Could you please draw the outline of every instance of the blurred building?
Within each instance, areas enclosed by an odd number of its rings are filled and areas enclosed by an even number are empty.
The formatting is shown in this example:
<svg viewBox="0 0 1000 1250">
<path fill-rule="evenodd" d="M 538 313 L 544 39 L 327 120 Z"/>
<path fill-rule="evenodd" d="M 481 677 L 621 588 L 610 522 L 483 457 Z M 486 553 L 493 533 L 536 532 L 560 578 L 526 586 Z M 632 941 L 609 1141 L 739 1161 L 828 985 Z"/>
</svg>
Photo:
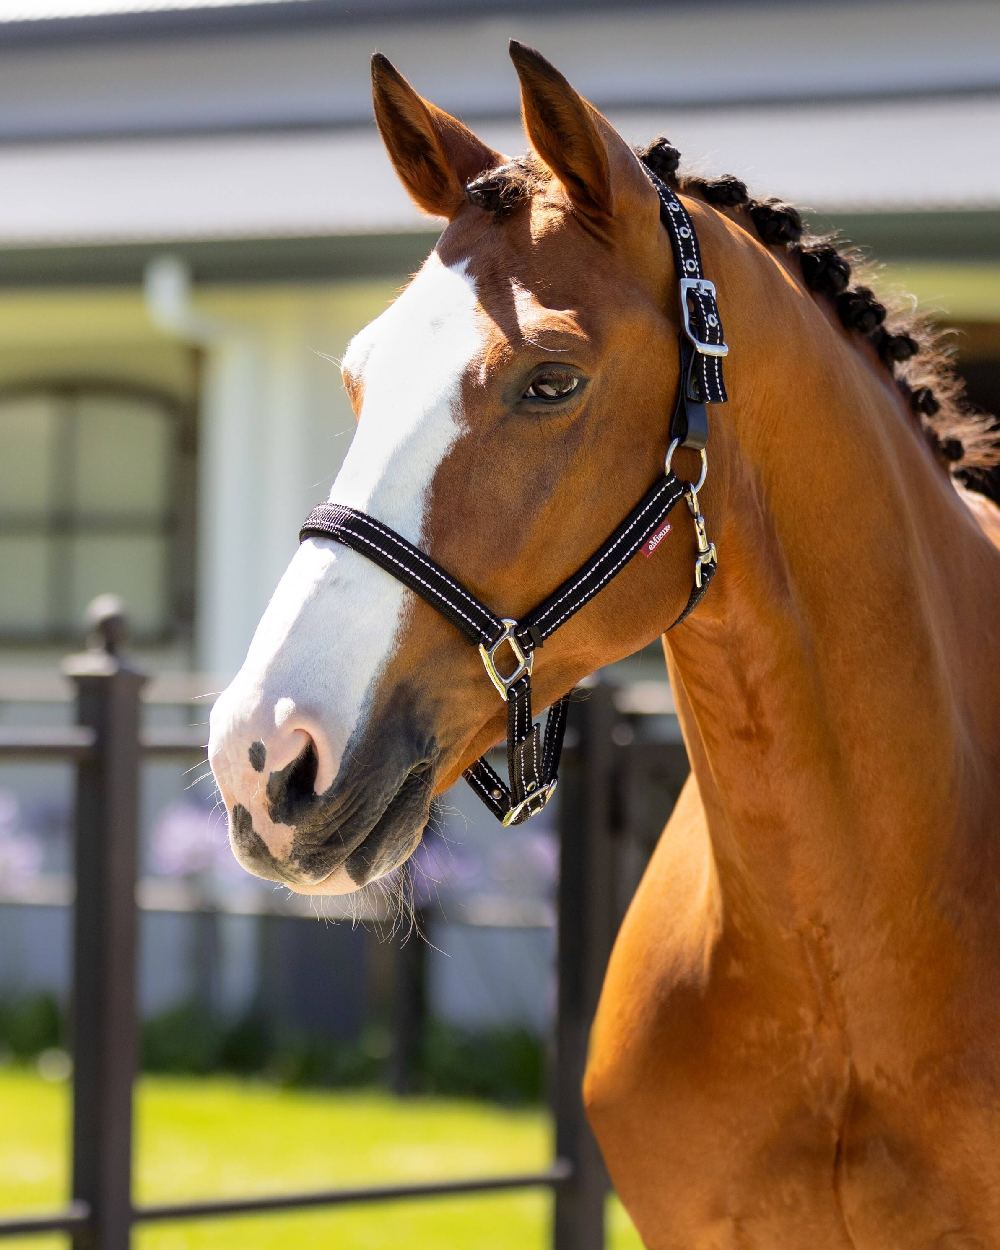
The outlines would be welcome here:
<svg viewBox="0 0 1000 1250">
<path fill-rule="evenodd" d="M 1000 161 L 987 153 L 1000 129 L 1000 7 L 975 0 L 837 1 L 743 0 L 651 3 L 490 0 L 288 0 L 270 3 L 124 4 L 38 0 L 0 25 L 0 664 L 37 665 L 52 659 L 77 634 L 82 606 L 99 590 L 122 592 L 157 665 L 229 674 L 238 663 L 310 504 L 325 494 L 347 447 L 352 423 L 334 362 L 352 333 L 384 306 L 432 244 L 436 229 L 410 206 L 383 155 L 370 115 L 367 58 L 376 47 L 388 54 L 423 92 L 470 122 L 501 151 L 523 149 L 506 41 L 511 34 L 542 49 L 636 142 L 666 132 L 696 168 L 743 175 L 756 191 L 810 206 L 898 269 L 901 279 L 962 328 L 963 362 L 987 403 L 1000 345 Z M 153 265 L 157 310 L 142 288 Z"/>
</svg>

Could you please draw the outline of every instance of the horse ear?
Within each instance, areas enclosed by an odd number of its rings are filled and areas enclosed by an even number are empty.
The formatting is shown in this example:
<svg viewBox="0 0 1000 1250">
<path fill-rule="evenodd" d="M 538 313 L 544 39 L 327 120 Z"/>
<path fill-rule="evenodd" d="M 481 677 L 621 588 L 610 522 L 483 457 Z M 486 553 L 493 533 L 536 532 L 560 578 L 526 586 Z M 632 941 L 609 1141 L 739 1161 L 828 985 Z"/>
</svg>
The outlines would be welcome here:
<svg viewBox="0 0 1000 1250">
<path fill-rule="evenodd" d="M 451 218 L 465 202 L 465 185 L 478 175 L 505 162 L 506 158 L 491 149 L 458 120 L 421 97 L 385 57 L 377 53 L 372 57 L 371 68 L 375 119 L 392 163 L 409 194 L 420 207 L 430 214 Z"/>
<path fill-rule="evenodd" d="M 511 39 L 509 51 L 520 80 L 524 128 L 534 148 L 561 183 L 577 211 L 604 232 L 630 192 L 644 198 L 655 193 L 643 175 L 635 154 L 602 114 L 571 86 L 564 76 L 538 52 Z"/>
</svg>

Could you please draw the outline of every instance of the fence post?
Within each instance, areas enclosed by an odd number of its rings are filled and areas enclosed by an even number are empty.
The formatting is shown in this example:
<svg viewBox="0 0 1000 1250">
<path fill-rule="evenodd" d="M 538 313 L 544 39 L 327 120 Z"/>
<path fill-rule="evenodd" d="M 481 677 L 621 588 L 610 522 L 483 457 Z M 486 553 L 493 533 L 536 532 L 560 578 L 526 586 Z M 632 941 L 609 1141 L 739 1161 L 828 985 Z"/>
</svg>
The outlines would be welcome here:
<svg viewBox="0 0 1000 1250">
<path fill-rule="evenodd" d="M 615 931 L 614 846 L 611 823 L 614 788 L 614 756 L 612 732 L 616 717 L 611 687 L 600 682 L 589 690 L 586 698 L 571 705 L 571 722 L 579 736 L 579 747 L 564 773 L 566 783 L 560 789 L 559 820 L 559 879 L 557 953 L 558 976 L 556 1039 L 552 1090 L 557 1156 L 573 1164 L 573 1178 L 556 1190 L 553 1250 L 604 1250 L 607 1174 L 584 1113 L 581 1090 L 589 1033 Z"/>
<path fill-rule="evenodd" d="M 128 665 L 118 653 L 126 629 L 122 604 L 112 596 L 100 596 L 87 611 L 93 631 L 88 651 L 68 658 L 63 669 L 76 686 L 77 721 L 94 729 L 96 751 L 78 766 L 75 806 L 75 888 L 72 1017 L 73 1060 L 72 1197 L 88 1205 L 92 1216 L 87 1228 L 73 1235 L 74 1250 L 129 1250 L 132 1224 L 132 1100 L 138 1048 L 136 989 L 137 918 L 135 896 L 138 835 L 139 739 L 139 697 L 145 676 Z"/>
<path fill-rule="evenodd" d="M 402 1096 L 411 1095 L 418 1090 L 426 1027 L 427 942 L 425 936 L 428 917 L 424 909 L 417 909 L 414 928 L 395 952 L 395 974 L 392 1005 L 392 1035 L 390 1059 L 390 1087 L 395 1094 Z"/>
</svg>

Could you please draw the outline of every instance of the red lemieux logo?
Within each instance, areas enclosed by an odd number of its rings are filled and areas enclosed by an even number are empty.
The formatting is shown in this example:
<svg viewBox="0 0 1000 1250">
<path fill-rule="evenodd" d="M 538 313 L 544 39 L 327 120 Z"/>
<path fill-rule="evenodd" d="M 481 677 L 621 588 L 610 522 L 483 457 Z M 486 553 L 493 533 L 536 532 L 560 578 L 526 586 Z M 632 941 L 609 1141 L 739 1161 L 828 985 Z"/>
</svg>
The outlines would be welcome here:
<svg viewBox="0 0 1000 1250">
<path fill-rule="evenodd" d="M 671 529 L 671 524 L 668 520 L 660 526 L 650 537 L 642 547 L 643 554 L 648 558 L 652 556 L 662 541 L 669 533 Z"/>
</svg>

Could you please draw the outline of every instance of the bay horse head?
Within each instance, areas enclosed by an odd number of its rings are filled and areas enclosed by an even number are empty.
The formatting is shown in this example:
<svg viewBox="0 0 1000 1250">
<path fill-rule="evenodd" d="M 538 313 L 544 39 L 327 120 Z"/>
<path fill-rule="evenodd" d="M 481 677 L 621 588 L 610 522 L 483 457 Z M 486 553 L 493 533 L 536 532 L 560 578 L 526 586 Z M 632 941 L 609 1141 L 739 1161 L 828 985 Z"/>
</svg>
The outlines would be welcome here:
<svg viewBox="0 0 1000 1250">
<path fill-rule="evenodd" d="M 502 618 L 518 619 L 593 552 L 662 472 L 670 415 L 679 384 L 677 272 L 660 223 L 661 198 L 635 153 L 602 115 L 537 53 L 512 43 L 531 154 L 515 161 L 493 150 L 456 119 L 422 98 L 381 55 L 372 65 L 375 116 L 390 158 L 415 203 L 448 222 L 432 254 L 395 302 L 352 340 L 343 361 L 342 376 L 357 418 L 357 430 L 329 500 L 365 514 L 423 552 Z M 402 863 L 419 844 L 434 799 L 505 733 L 507 710 L 486 681 L 477 652 L 432 607 L 373 561 L 325 536 L 310 536 L 300 545 L 263 615 L 243 667 L 212 710 L 210 758 L 229 816 L 234 853 L 249 871 L 313 894 L 350 892 Z M 643 557 L 632 561 L 539 651 L 533 675 L 536 706 L 551 705 L 594 669 L 634 652 L 662 633 L 682 612 L 691 592 L 694 538 L 689 516 L 669 542 L 662 524 Z M 710 254 L 714 230 L 702 205 L 689 205 Z M 682 450 L 683 472 L 698 476 L 698 459 Z"/>
</svg>

